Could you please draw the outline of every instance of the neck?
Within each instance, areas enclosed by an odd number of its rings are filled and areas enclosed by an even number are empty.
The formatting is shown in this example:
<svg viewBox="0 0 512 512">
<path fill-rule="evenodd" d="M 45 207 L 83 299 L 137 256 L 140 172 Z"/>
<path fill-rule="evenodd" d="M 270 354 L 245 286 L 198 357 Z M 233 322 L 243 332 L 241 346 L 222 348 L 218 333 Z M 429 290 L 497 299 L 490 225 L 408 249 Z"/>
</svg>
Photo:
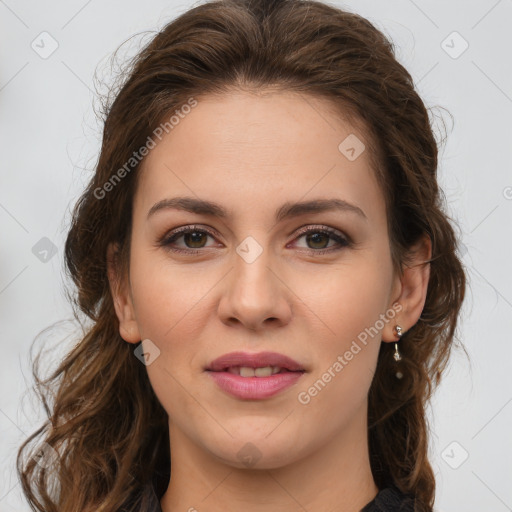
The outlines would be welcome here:
<svg viewBox="0 0 512 512">
<path fill-rule="evenodd" d="M 172 512 L 178 510 L 194 512 L 223 512 L 227 510 L 243 510 L 247 512 L 261 512 L 271 510 L 278 512 L 303 512 L 307 510 L 326 510 L 334 512 L 358 512 L 375 497 L 378 491 L 372 475 L 369 460 L 366 424 L 366 415 L 331 438 L 322 446 L 315 448 L 312 452 L 282 466 L 268 469 L 238 468 L 221 461 L 193 442 L 171 423 L 169 427 L 171 443 L 171 479 L 167 490 L 161 500 L 162 512 Z"/>
</svg>

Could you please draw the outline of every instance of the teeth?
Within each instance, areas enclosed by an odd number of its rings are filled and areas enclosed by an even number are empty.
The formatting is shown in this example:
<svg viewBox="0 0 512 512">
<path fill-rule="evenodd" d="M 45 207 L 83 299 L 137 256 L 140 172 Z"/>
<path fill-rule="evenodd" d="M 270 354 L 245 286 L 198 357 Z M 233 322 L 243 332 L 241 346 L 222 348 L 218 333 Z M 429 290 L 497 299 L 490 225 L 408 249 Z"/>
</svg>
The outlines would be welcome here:
<svg viewBox="0 0 512 512">
<path fill-rule="evenodd" d="M 240 366 L 239 371 L 240 376 L 245 377 L 254 377 L 255 375 L 255 369 L 250 367 L 241 367 Z"/>
<path fill-rule="evenodd" d="M 267 377 L 272 375 L 273 368 L 269 366 L 261 368 L 256 368 L 254 371 L 255 376 L 258 377 Z"/>
<path fill-rule="evenodd" d="M 277 366 L 268 366 L 266 367 L 257 368 L 247 367 L 229 367 L 227 372 L 234 374 L 239 375 L 243 377 L 267 377 L 278 373 L 281 371 L 281 367 Z"/>
</svg>

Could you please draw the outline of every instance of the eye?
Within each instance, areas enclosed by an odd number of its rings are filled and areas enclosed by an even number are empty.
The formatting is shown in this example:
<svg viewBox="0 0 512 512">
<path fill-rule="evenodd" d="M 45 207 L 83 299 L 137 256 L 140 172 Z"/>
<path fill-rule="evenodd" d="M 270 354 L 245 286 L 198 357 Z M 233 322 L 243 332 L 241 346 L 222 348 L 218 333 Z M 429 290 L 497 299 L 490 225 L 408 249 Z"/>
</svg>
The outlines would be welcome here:
<svg viewBox="0 0 512 512">
<path fill-rule="evenodd" d="M 179 252 L 190 253 L 194 254 L 199 253 L 201 248 L 205 247 L 204 244 L 208 236 L 213 237 L 217 236 L 207 230 L 198 228 L 197 226 L 186 226 L 177 229 L 165 236 L 159 241 L 159 245 L 163 246 L 172 251 Z M 183 242 L 186 244 L 184 248 L 171 247 L 179 238 L 183 238 Z"/>
<path fill-rule="evenodd" d="M 317 227 L 309 227 L 302 230 L 299 233 L 298 239 L 305 237 L 306 243 L 311 247 L 306 247 L 309 251 L 316 255 L 320 255 L 339 250 L 345 247 L 350 247 L 352 244 L 348 237 L 344 236 L 341 232 L 325 226 L 321 226 Z M 328 247 L 329 240 L 333 240 L 338 244 L 336 245 Z"/>
</svg>

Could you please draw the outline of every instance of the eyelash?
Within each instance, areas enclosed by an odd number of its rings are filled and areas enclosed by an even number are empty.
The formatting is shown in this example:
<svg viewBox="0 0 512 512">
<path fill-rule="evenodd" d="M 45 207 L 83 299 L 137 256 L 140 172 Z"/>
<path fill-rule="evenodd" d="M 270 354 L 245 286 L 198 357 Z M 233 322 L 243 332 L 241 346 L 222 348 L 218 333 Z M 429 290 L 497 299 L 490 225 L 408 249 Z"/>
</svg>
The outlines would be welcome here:
<svg viewBox="0 0 512 512">
<path fill-rule="evenodd" d="M 300 230 L 297 235 L 297 239 L 310 233 L 319 233 L 327 235 L 332 239 L 338 242 L 339 246 L 323 249 L 305 249 L 309 252 L 315 255 L 321 255 L 338 251 L 344 248 L 351 247 L 353 244 L 349 237 L 339 235 L 337 231 L 326 226 L 318 227 L 313 226 Z M 195 226 L 186 226 L 177 229 L 165 235 L 158 241 L 158 245 L 164 247 L 168 250 L 179 253 L 197 254 L 205 249 L 179 249 L 171 247 L 171 244 L 185 234 L 195 232 L 209 235 L 215 239 L 216 234 L 206 229 Z"/>
</svg>

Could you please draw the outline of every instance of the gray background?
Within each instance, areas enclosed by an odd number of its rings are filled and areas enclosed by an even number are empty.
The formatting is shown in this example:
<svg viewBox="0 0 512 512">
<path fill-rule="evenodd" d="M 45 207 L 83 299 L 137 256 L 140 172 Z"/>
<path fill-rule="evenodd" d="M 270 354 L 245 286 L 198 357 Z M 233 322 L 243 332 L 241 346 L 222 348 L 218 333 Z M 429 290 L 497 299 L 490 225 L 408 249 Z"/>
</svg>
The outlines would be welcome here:
<svg viewBox="0 0 512 512">
<path fill-rule="evenodd" d="M 398 59 L 409 69 L 427 106 L 442 105 L 454 115 L 454 122 L 446 115 L 449 140 L 441 153 L 440 178 L 451 214 L 462 227 L 464 261 L 471 281 L 460 333 L 471 359 L 471 365 L 462 353 L 455 353 L 449 370 L 432 403 L 431 457 L 437 477 L 437 511 L 512 511 L 512 379 L 511 375 L 512 279 L 510 271 L 511 249 L 512 189 L 510 119 L 512 112 L 512 0 L 455 2 L 398 0 L 390 2 L 356 1 L 335 4 L 368 17 L 396 43 Z M 16 449 L 25 435 L 34 431 L 43 414 L 27 390 L 32 384 L 28 350 L 35 336 L 52 322 L 71 317 L 63 290 L 62 249 L 70 209 L 88 179 L 98 153 L 102 130 L 92 110 L 95 71 L 108 82 L 108 57 L 126 39 L 137 33 L 157 30 L 193 4 L 189 2 L 89 0 L 47 1 L 0 0 L 0 113 L 1 175 L 0 202 L 0 330 L 2 351 L 0 381 L 0 512 L 27 511 L 13 467 Z M 151 32 L 134 39 L 129 54 L 135 53 L 141 40 L 147 41 Z M 51 50 L 52 38 L 59 46 L 49 57 L 40 53 Z M 63 336 L 73 330 L 65 324 L 57 332 Z M 55 346 L 55 336 L 48 341 Z"/>
</svg>

